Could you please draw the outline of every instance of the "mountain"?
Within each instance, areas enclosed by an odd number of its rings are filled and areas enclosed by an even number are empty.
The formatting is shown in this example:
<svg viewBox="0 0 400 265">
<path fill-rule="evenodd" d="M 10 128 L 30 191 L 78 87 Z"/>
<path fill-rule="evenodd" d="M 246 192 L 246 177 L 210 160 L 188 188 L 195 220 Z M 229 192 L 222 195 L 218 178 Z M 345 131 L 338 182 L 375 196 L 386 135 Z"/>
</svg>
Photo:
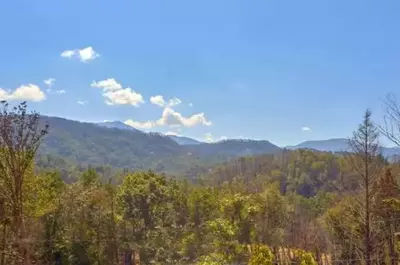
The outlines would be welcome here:
<svg viewBox="0 0 400 265">
<path fill-rule="evenodd" d="M 167 137 L 157 134 L 147 134 L 135 129 L 131 130 L 110 128 L 91 123 L 86 123 L 55 117 L 46 117 L 41 118 L 41 122 L 47 122 L 50 126 L 49 133 L 45 138 L 40 150 L 41 154 L 50 154 L 83 164 L 93 164 L 110 165 L 114 167 L 138 169 L 152 168 L 157 165 L 157 161 L 165 160 L 172 156 L 178 157 L 184 152 L 177 143 Z"/>
<path fill-rule="evenodd" d="M 192 151 L 200 156 L 223 156 L 236 157 L 276 153 L 282 149 L 268 141 L 262 140 L 233 139 L 230 140 L 225 140 L 213 143 L 204 143 L 193 146 L 187 146 L 188 150 Z"/>
<path fill-rule="evenodd" d="M 341 152 L 345 151 L 349 151 L 348 139 L 342 138 L 333 138 L 335 139 L 322 140 L 306 141 L 294 146 L 289 146 L 285 148 L 293 150 L 296 149 L 311 149 L 320 151 Z"/>
<path fill-rule="evenodd" d="M 180 145 L 170 137 L 157 133 L 145 133 L 133 128 L 126 129 L 125 125 L 117 122 L 99 124 L 80 122 L 57 117 L 41 116 L 41 122 L 50 124 L 49 134 L 45 138 L 39 150 L 39 159 L 49 155 L 67 160 L 69 162 L 84 165 L 107 165 L 112 167 L 139 170 L 153 169 L 159 172 L 176 173 L 183 172 L 194 165 L 203 165 L 219 163 L 240 156 L 262 154 L 271 154 L 281 149 L 267 141 L 239 140 L 229 140 L 210 144 L 202 143 L 187 145 Z M 120 129 L 116 129 L 115 125 L 119 126 Z"/>
<path fill-rule="evenodd" d="M 201 142 L 196 140 L 188 137 L 172 135 L 167 135 L 168 137 L 180 145 L 197 145 L 203 143 Z"/>
<path fill-rule="evenodd" d="M 124 130 L 139 131 L 139 130 L 120 121 L 110 121 L 112 122 L 107 122 L 97 123 L 95 124 L 102 127 L 111 128 L 112 128 Z"/>
<path fill-rule="evenodd" d="M 310 141 L 306 141 L 294 146 L 289 146 L 285 148 L 292 150 L 299 149 L 310 149 L 320 151 L 338 152 L 342 152 L 351 151 L 348 141 L 350 140 L 343 138 L 334 138 L 336 139 L 320 140 Z M 400 147 L 381 147 L 381 151 L 384 156 L 390 159 L 394 159 L 400 155 Z"/>
</svg>

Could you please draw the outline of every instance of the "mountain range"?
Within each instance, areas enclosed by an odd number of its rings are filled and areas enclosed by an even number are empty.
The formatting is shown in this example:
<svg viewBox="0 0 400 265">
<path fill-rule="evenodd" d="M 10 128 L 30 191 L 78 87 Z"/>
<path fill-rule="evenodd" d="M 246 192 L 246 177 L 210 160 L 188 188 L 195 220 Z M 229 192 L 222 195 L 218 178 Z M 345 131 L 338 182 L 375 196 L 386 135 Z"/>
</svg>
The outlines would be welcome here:
<svg viewBox="0 0 400 265">
<path fill-rule="evenodd" d="M 152 169 L 159 172 L 178 174 L 197 166 L 211 165 L 227 161 L 237 157 L 277 153 L 283 149 L 266 140 L 227 140 L 211 143 L 204 143 L 191 138 L 173 135 L 166 135 L 159 133 L 146 133 L 118 121 L 98 123 L 91 123 L 75 121 L 57 117 L 42 116 L 41 122 L 50 124 L 50 130 L 39 150 L 39 159 L 45 159 L 49 156 L 56 157 L 81 165 L 106 165 L 117 168 L 125 168 L 133 170 L 139 170 Z M 322 151 L 340 152 L 347 150 L 347 139 L 331 139 L 319 141 L 307 141 L 294 146 L 285 147 L 288 149 L 295 149 L 304 148 Z M 391 156 L 400 154 L 400 148 L 384 148 L 384 153 Z"/>
<path fill-rule="evenodd" d="M 332 139 L 322 140 L 306 141 L 294 146 L 287 146 L 286 148 L 291 150 L 300 149 L 310 149 L 318 151 L 339 152 L 350 152 L 351 148 L 349 145 L 349 140 L 345 138 L 334 138 Z M 400 156 L 400 147 L 381 147 L 381 151 L 382 155 L 391 159 L 395 156 Z"/>
<path fill-rule="evenodd" d="M 318 151 L 337 152 L 347 152 L 351 151 L 351 149 L 348 142 L 349 140 L 345 138 L 331 138 L 333 139 L 321 140 L 315 140 L 305 141 L 297 145 L 291 146 L 282 147 L 290 150 L 303 149 L 310 149 Z M 188 137 L 172 135 L 167 135 L 169 137 L 180 145 L 195 145 L 205 143 Z M 391 156 L 400 155 L 400 147 L 381 147 L 381 151 L 384 156 L 391 157 Z M 102 123 L 102 125 L 111 128 L 116 128 L 132 130 L 138 130 L 121 122 L 117 121 L 117 122 Z M 254 141 L 260 143 L 263 141 Z"/>
<path fill-rule="evenodd" d="M 160 133 L 146 133 L 119 122 L 91 123 L 75 121 L 57 117 L 42 116 L 41 122 L 49 124 L 50 128 L 39 150 L 39 159 L 44 159 L 48 156 L 57 157 L 83 165 L 107 165 L 118 168 L 125 168 L 136 170 L 153 169 L 160 172 L 173 173 L 184 171 L 193 166 L 219 163 L 240 156 L 275 153 L 281 149 L 268 141 L 238 140 L 228 140 L 215 143 L 203 143 L 190 138 L 164 135 Z"/>
</svg>

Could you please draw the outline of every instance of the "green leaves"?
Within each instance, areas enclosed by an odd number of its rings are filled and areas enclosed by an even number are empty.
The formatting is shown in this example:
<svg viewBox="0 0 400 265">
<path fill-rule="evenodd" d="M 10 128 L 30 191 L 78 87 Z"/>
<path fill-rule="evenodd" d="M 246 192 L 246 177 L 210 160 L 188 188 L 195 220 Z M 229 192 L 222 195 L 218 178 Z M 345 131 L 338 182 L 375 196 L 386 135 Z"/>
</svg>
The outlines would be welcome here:
<svg viewBox="0 0 400 265">
<path fill-rule="evenodd" d="M 264 245 L 254 245 L 253 244 L 251 252 L 252 251 L 250 259 L 248 265 L 272 265 L 273 263 L 273 258 L 274 258 L 272 253 L 268 247 Z"/>
</svg>

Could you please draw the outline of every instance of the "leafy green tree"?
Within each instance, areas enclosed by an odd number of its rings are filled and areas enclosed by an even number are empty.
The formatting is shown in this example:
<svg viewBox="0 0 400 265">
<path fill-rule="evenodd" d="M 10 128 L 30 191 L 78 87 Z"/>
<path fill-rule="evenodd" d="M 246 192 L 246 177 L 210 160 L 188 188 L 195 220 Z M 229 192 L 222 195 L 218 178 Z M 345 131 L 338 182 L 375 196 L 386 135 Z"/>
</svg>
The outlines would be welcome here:
<svg viewBox="0 0 400 265">
<path fill-rule="evenodd" d="M 43 137 L 47 134 L 48 129 L 48 125 L 41 127 L 39 114 L 34 112 L 28 113 L 26 101 L 14 106 L 10 111 L 9 104 L 5 101 L 1 101 L 0 120 L 0 186 L 2 199 L 8 203 L 4 204 L 10 207 L 9 212 L 12 220 L 11 225 L 11 229 L 13 233 L 13 237 L 17 246 L 19 256 L 25 264 L 31 265 L 31 251 L 28 242 L 28 231 L 26 231 L 26 219 L 24 215 L 24 186 L 26 178 L 32 171 L 34 159 Z"/>
</svg>

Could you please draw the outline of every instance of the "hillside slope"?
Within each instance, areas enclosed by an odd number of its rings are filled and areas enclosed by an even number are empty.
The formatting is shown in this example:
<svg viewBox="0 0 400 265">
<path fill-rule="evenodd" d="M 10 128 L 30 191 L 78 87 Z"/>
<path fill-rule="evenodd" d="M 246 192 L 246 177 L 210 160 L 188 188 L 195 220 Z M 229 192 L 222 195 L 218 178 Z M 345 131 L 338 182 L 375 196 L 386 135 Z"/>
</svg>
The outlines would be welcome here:
<svg viewBox="0 0 400 265">
<path fill-rule="evenodd" d="M 107 165 L 118 168 L 128 168 L 134 170 L 152 169 L 159 172 L 176 173 L 183 172 L 194 165 L 213 164 L 229 160 L 229 159 L 245 155 L 266 154 L 273 153 L 281 149 L 267 141 L 245 141 L 231 140 L 210 144 L 180 145 L 169 137 L 158 133 L 146 133 L 136 130 L 129 130 L 105 127 L 97 124 L 74 121 L 56 117 L 42 116 L 42 122 L 50 124 L 50 130 L 39 151 L 39 155 L 50 155 L 62 158 L 72 162 L 84 165 Z"/>
</svg>

